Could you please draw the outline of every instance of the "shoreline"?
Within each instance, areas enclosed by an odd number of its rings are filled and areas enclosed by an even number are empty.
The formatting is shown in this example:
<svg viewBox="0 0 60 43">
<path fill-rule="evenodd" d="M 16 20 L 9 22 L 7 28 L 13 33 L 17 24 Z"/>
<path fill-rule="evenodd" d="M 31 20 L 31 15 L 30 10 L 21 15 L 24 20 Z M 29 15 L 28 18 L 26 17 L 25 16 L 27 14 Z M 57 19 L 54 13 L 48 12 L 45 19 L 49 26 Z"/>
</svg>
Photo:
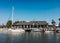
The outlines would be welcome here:
<svg viewBox="0 0 60 43">
<path fill-rule="evenodd" d="M 5 33 L 3 34 L 10 33 L 19 33 L 26 32 L 22 29 L 17 29 L 5 28 L 0 28 L 0 33 Z"/>
<path fill-rule="evenodd" d="M 0 28 L 0 33 L 6 33 L 4 34 L 9 33 L 21 33 L 26 31 L 21 28 L 14 29 L 8 28 Z M 58 29 L 60 29 L 60 28 L 58 28 L 55 30 L 59 30 L 59 32 L 60 34 L 60 30 Z M 51 32 L 51 31 L 44 31 L 47 33 Z M 55 31 L 52 31 L 52 33 L 53 32 Z M 31 31 L 32 31 L 32 30 L 31 29 Z M 33 32 L 34 32 L 34 31 L 33 30 Z"/>
</svg>

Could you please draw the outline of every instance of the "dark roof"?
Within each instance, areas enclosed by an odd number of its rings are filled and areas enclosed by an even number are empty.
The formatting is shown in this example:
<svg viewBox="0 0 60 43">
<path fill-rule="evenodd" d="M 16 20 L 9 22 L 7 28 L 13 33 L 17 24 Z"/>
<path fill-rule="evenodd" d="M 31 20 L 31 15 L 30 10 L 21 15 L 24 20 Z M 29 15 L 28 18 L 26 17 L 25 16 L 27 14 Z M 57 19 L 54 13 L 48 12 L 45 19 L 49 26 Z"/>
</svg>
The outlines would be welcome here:
<svg viewBox="0 0 60 43">
<path fill-rule="evenodd" d="M 28 22 L 20 22 L 12 25 L 35 25 L 33 24 L 40 25 L 38 24 L 42 25 L 49 24 L 45 21 L 32 21 Z"/>
</svg>

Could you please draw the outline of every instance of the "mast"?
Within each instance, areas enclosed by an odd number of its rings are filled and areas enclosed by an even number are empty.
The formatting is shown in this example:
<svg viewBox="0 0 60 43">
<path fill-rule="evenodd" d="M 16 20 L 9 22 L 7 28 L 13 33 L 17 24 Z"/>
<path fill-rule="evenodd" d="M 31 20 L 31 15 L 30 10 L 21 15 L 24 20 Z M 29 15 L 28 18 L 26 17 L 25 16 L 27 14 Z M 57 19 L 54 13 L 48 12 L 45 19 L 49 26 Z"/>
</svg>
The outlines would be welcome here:
<svg viewBox="0 0 60 43">
<path fill-rule="evenodd" d="M 14 6 L 12 6 L 12 23 L 13 25 L 13 20 L 14 10 Z"/>
<path fill-rule="evenodd" d="M 13 20 L 14 10 L 14 6 L 13 1 L 15 0 L 11 0 L 12 2 L 12 26 L 13 24 Z"/>
</svg>

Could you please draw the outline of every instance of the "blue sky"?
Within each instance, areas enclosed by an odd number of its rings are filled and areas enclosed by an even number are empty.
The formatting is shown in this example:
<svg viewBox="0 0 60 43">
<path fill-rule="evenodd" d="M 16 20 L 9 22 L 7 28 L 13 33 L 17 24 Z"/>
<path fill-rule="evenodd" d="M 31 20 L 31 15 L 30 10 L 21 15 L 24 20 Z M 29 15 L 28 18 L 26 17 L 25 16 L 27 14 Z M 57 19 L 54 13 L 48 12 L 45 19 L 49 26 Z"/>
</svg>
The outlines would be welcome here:
<svg viewBox="0 0 60 43">
<path fill-rule="evenodd" d="M 58 24 L 58 18 L 60 18 L 60 1 L 58 0 L 0 0 L 0 24 L 4 23 L 5 25 L 6 23 L 10 18 L 11 20 L 12 14 L 11 15 L 12 11 L 12 6 L 14 6 L 14 14 L 13 18 L 15 18 L 12 20 L 17 21 L 19 20 L 20 22 L 21 20 L 24 21 L 25 20 L 26 21 L 30 21 L 35 20 L 44 21 L 42 20 L 49 22 L 47 23 L 51 24 L 51 20 L 54 19 Z"/>
</svg>

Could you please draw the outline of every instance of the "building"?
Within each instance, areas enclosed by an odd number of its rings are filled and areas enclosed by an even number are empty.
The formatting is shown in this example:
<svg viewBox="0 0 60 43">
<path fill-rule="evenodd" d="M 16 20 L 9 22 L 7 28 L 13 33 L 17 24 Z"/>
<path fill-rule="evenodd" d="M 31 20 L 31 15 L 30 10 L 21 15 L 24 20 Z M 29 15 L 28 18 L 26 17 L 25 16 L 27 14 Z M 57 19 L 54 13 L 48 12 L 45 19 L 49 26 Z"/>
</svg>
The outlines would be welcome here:
<svg viewBox="0 0 60 43">
<path fill-rule="evenodd" d="M 47 27 L 48 23 L 45 21 L 32 21 L 28 22 L 24 21 L 19 21 L 21 22 L 15 23 L 14 22 L 13 27 L 18 28 L 41 28 L 39 27 L 43 28 Z"/>
<path fill-rule="evenodd" d="M 6 28 L 6 25 L 0 25 L 0 28 Z"/>
</svg>

